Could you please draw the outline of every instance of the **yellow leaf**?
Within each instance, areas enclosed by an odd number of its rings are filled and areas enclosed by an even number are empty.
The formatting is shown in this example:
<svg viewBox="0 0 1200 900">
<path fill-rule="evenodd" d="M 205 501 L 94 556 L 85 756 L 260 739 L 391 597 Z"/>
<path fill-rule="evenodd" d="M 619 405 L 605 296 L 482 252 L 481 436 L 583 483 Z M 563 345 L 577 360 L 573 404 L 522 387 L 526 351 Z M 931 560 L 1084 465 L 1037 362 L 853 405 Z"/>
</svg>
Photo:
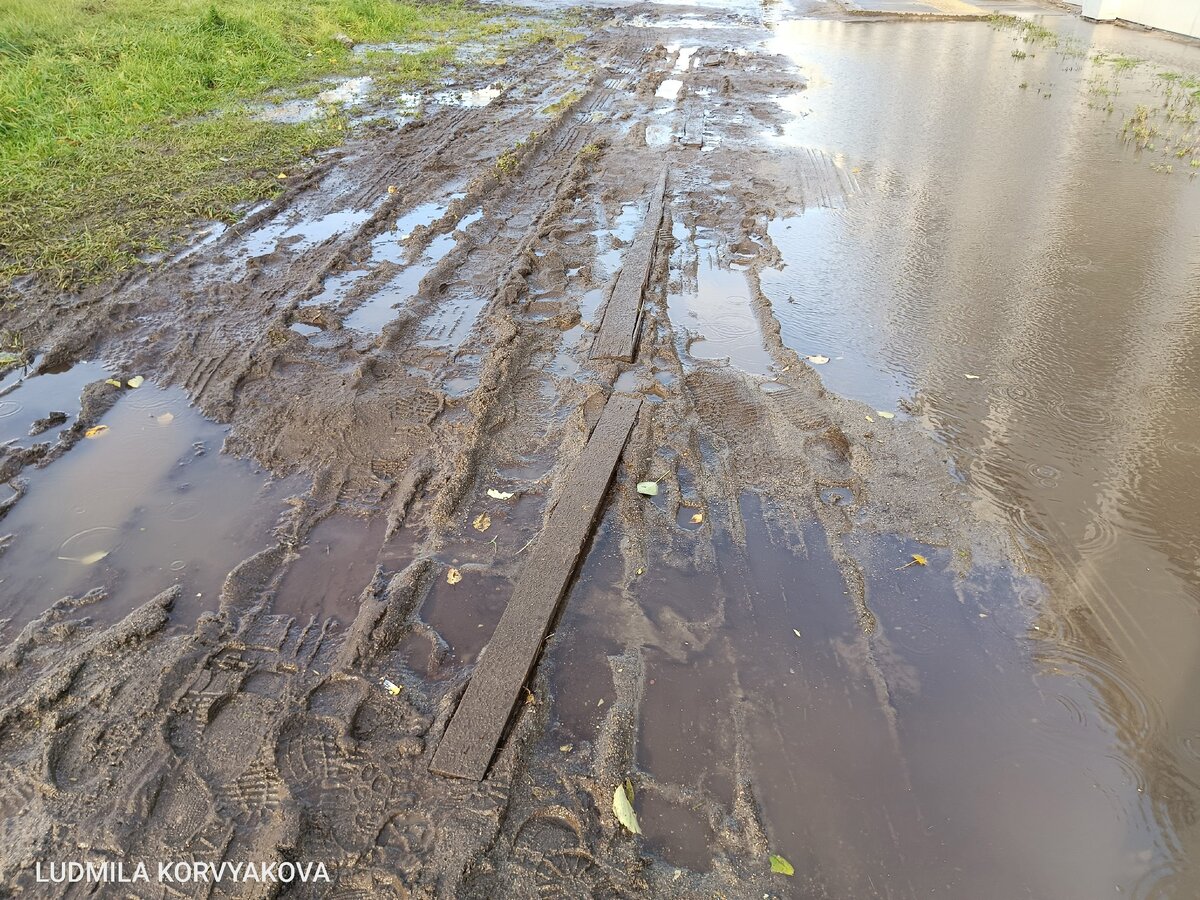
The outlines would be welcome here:
<svg viewBox="0 0 1200 900">
<path fill-rule="evenodd" d="M 398 187 L 393 184 L 387 186 L 387 194 L 396 194 L 398 191 Z"/>
<path fill-rule="evenodd" d="M 507 500 L 516 495 L 512 492 L 501 491 L 493 488 L 489 488 L 486 493 L 490 498 L 500 500 Z"/>
<path fill-rule="evenodd" d="M 571 752 L 573 748 L 572 745 L 563 745 L 559 747 L 560 752 L 567 753 Z"/>
<path fill-rule="evenodd" d="M 920 566 L 926 566 L 928 563 L 927 558 L 919 554 L 912 554 L 912 558 L 913 562 Z"/>
<path fill-rule="evenodd" d="M 865 415 L 864 417 L 867 422 L 872 423 L 874 422 L 874 419 L 869 415 Z"/>
<path fill-rule="evenodd" d="M 111 377 L 110 379 L 106 379 L 105 383 L 111 386 L 119 388 L 122 386 L 120 381 Z"/>
<path fill-rule="evenodd" d="M 632 833 L 641 834 L 642 832 L 632 805 L 633 791 L 632 786 L 627 779 L 623 784 L 617 784 L 613 798 L 613 811 L 620 824 Z"/>
<path fill-rule="evenodd" d="M 99 561 L 108 556 L 108 551 L 96 551 L 78 559 L 78 562 L 84 565 L 91 565 Z"/>
<path fill-rule="evenodd" d="M 806 357 L 807 361 L 815 365 L 822 365 L 829 362 L 829 358 L 823 355 L 818 354 Z"/>
<path fill-rule="evenodd" d="M 398 696 L 402 691 L 402 687 L 385 678 L 386 679 L 382 679 L 382 684 L 391 696 Z"/>
<path fill-rule="evenodd" d="M 85 438 L 93 439 L 101 435 L 109 430 L 109 426 L 105 425 L 95 425 L 85 430 L 84 434 Z"/>
<path fill-rule="evenodd" d="M 282 180 L 286 179 L 288 177 L 286 173 L 281 172 L 276 175 L 277 179 Z"/>
<path fill-rule="evenodd" d="M 140 375 L 136 375 L 127 380 L 128 387 L 136 389 L 140 387 L 144 382 L 144 378 Z"/>
<path fill-rule="evenodd" d="M 472 524 L 475 529 L 480 532 L 485 532 L 490 528 L 491 522 L 490 516 L 486 513 L 481 513 L 473 520 Z"/>
<path fill-rule="evenodd" d="M 790 877 L 794 875 L 794 868 L 791 863 L 782 856 L 774 854 L 770 856 L 770 869 L 772 873 L 783 874 Z"/>
<path fill-rule="evenodd" d="M 889 412 L 885 411 L 876 411 L 876 413 L 880 418 L 888 420 L 896 418 L 895 417 L 894 413 Z"/>
<path fill-rule="evenodd" d="M 449 567 L 447 574 L 447 584 L 454 585 L 462 581 L 463 576 L 457 568 Z"/>
<path fill-rule="evenodd" d="M 697 512 L 691 516 L 690 520 L 692 524 L 701 524 L 703 521 L 703 512 Z"/>
</svg>

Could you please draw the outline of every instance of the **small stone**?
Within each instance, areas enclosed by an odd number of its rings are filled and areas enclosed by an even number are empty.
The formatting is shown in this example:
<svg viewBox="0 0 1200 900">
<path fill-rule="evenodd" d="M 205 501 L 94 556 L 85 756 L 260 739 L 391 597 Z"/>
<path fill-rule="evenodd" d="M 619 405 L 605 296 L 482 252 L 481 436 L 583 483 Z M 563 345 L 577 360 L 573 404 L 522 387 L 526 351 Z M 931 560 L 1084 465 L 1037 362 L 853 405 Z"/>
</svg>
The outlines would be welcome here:
<svg viewBox="0 0 1200 900">
<path fill-rule="evenodd" d="M 424 751 L 424 742 L 422 738 L 418 736 L 407 736 L 399 739 L 397 743 L 397 750 L 400 756 L 405 757 L 416 757 L 421 755 Z"/>
</svg>

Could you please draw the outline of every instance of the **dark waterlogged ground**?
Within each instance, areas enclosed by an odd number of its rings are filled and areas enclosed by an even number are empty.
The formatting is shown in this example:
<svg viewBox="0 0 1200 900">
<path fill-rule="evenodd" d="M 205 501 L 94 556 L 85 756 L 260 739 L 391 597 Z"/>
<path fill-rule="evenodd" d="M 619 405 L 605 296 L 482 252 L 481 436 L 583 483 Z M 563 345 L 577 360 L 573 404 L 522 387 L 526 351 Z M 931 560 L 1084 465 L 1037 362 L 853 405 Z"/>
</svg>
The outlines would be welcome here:
<svg viewBox="0 0 1200 900">
<path fill-rule="evenodd" d="M 4 880 L 32 897 L 24 869 L 46 849 L 30 828 L 58 830 L 53 859 L 93 850 L 108 857 L 277 855 L 326 861 L 346 890 L 381 896 L 671 896 L 1177 898 L 1200 894 L 1200 169 L 1195 115 L 1178 85 L 1200 73 L 1200 47 L 1017 2 L 982 7 L 1037 16 L 1045 34 L 994 23 L 857 16 L 827 4 L 638 4 L 595 19 L 572 61 L 555 52 L 463 77 L 456 97 L 392 134 L 360 137 L 292 199 L 104 300 L 107 329 L 77 341 L 67 303 L 42 343 L 56 361 L 8 373 L 0 387 L 0 436 L 5 448 L 0 583 L 7 639 L 0 745 L 6 773 Z M 643 414 L 519 720 L 482 788 L 428 775 L 428 761 L 464 681 L 489 641 L 564 468 L 608 388 L 643 395 Z M 671 181 L 637 362 L 599 367 L 586 354 L 608 283 L 643 224 L 645 193 L 665 163 Z M 609 812 L 614 784 L 633 779 L 643 838 L 629 838 Z M 526 155 L 511 179 L 475 177 L 512 145 Z M 1146 148 L 1121 133 L 1141 104 L 1159 128 Z M 546 119 L 547 103 L 586 82 L 565 118 Z M 889 12 L 962 12 L 943 2 L 886 5 Z M 769 852 L 791 860 L 794 878 L 767 873 Z M 161 610 L 145 603 L 174 584 L 181 591 Z M 99 587 L 83 607 L 46 608 Z M 661 481 L 653 500 L 631 490 L 647 478 Z M 399 700 L 378 688 L 381 676 L 403 685 Z M 103 631 L 139 607 L 136 626 Z M 414 100 L 379 97 L 380 114 Z M 138 389 L 103 385 L 145 373 Z M 62 411 L 39 437 L 30 425 Z"/>
</svg>

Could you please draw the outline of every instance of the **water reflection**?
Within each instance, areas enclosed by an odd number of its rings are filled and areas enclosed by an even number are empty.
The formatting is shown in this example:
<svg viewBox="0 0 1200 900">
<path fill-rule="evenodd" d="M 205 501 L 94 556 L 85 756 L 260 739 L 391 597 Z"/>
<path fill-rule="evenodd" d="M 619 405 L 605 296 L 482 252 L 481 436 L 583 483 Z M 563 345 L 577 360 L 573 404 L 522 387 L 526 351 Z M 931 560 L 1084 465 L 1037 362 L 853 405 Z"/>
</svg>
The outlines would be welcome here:
<svg viewBox="0 0 1200 900">
<path fill-rule="evenodd" d="M 860 168 L 861 194 L 843 208 L 800 211 L 776 220 L 769 231 L 785 262 L 761 277 L 788 344 L 799 352 L 846 357 L 820 370 L 830 387 L 883 408 L 909 397 L 975 491 L 981 509 L 1011 522 L 1053 590 L 1037 632 L 1043 671 L 1081 678 L 1112 734 L 1115 774 L 1097 775 L 1095 791 L 1144 791 L 1155 844 L 1134 891 L 1146 895 L 1197 885 L 1200 708 L 1193 695 L 1200 678 L 1200 247 L 1200 184 L 1160 173 L 1118 139 L 1122 105 L 1112 117 L 1088 105 L 1088 83 L 1104 63 L 1060 56 L 1044 48 L 1019 61 L 1012 56 L 1013 35 L 983 25 L 788 23 L 771 46 L 822 76 L 806 98 L 811 114 L 790 124 L 782 139 L 844 155 Z M 1063 18 L 1056 25 L 1115 52 L 1157 59 L 1122 76 L 1119 104 L 1149 103 L 1157 96 L 1153 75 L 1165 68 L 1200 72 L 1200 49 L 1117 29 L 1096 29 Z M 1082 797 L 1060 792 L 1055 808 L 1078 809 Z"/>
</svg>

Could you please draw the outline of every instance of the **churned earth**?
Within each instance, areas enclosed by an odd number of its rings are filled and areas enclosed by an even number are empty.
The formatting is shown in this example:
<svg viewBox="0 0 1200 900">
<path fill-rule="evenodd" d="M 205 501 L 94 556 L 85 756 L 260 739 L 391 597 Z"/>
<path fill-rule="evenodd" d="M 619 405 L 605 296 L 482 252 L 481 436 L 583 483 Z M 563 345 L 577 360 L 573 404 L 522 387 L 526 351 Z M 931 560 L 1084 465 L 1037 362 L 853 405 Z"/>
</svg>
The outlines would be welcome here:
<svg viewBox="0 0 1200 900">
<path fill-rule="evenodd" d="M 30 355 L 0 382 L 0 585 L 5 647 L 0 653 L 0 896 L 91 896 L 94 886 L 37 884 L 38 861 L 321 861 L 332 884 L 133 884 L 100 888 L 98 896 L 529 897 L 1189 897 L 1200 887 L 1200 716 L 1189 702 L 1200 657 L 1197 485 L 1200 191 L 1194 122 L 1200 49 L 1159 36 L 1086 26 L 1064 10 L 1024 2 L 732 3 L 589 6 L 578 44 L 537 43 L 502 64 L 422 96 L 375 93 L 344 144 L 288 179 L 282 195 L 115 282 L 69 294 L 27 279 L 14 285 L 4 324 Z M 430 773 L 430 760 L 592 427 L 612 394 L 643 400 L 576 578 L 488 776 L 480 783 Z M 609 295 L 666 172 L 666 191 L 632 363 L 590 358 Z M 643 835 L 632 835 L 613 816 L 613 791 L 628 778 Z M 770 855 L 786 857 L 795 875 L 771 872 Z"/>
</svg>

